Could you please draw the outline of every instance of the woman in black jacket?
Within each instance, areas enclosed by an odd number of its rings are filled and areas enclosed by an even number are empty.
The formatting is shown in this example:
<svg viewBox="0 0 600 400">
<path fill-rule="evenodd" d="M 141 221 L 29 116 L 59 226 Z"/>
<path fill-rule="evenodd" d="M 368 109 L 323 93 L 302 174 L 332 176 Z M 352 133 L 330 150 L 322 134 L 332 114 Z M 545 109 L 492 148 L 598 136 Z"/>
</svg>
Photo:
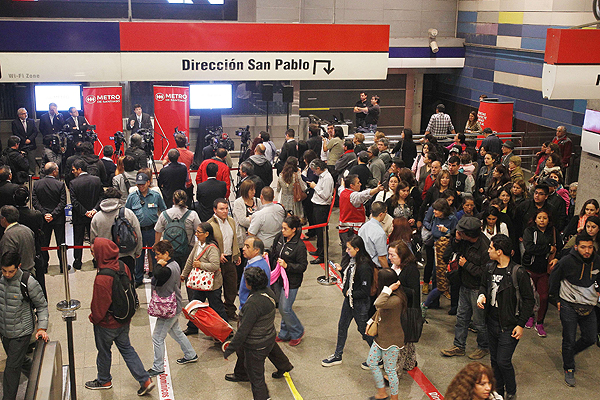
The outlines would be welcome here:
<svg viewBox="0 0 600 400">
<path fill-rule="evenodd" d="M 343 272 L 340 264 L 336 264 L 337 269 L 342 273 L 342 292 L 344 296 L 344 300 L 338 325 L 337 342 L 335 353 L 321 361 L 322 366 L 327 367 L 342 364 L 342 356 L 350 324 L 354 318 L 358 330 L 362 337 L 368 344 L 370 349 L 373 342 L 373 337 L 366 335 L 366 328 L 369 317 L 369 311 L 371 304 L 370 296 L 373 276 L 375 266 L 366 250 L 363 239 L 359 236 L 354 236 L 351 240 L 346 243 L 346 250 L 350 258 L 350 262 Z"/>
<path fill-rule="evenodd" d="M 280 277 L 273 286 L 275 292 L 279 299 L 279 311 L 282 317 L 280 331 L 276 339 L 277 342 L 289 341 L 290 346 L 297 346 L 301 341 L 304 334 L 304 328 L 292 308 L 294 302 L 298 291 L 303 279 L 303 275 L 307 267 L 308 262 L 307 257 L 307 251 L 304 242 L 300 239 L 301 233 L 301 226 L 300 219 L 296 216 L 289 216 L 284 219 L 281 232 L 275 237 L 271 251 L 271 265 L 273 269 L 278 262 L 282 268 L 284 268 L 289 281 L 289 292 L 286 296 L 283 286 L 283 279 Z"/>
<path fill-rule="evenodd" d="M 415 144 L 413 141 L 413 133 L 411 129 L 405 128 L 400 136 L 402 140 L 397 143 L 392 152 L 394 153 L 396 157 L 401 157 L 405 165 L 411 167 L 414 161 L 417 156 L 417 149 Z"/>
</svg>

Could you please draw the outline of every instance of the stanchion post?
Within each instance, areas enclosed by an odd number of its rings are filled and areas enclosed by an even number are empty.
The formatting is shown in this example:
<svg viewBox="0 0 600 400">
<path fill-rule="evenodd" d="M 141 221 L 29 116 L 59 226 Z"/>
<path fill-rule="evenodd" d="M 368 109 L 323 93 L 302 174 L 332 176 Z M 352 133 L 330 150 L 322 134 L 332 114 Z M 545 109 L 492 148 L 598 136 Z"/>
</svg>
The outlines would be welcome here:
<svg viewBox="0 0 600 400">
<path fill-rule="evenodd" d="M 337 282 L 337 278 L 331 276 L 329 269 L 330 268 L 329 263 L 328 247 L 329 247 L 328 224 L 321 228 L 323 229 L 324 262 L 325 268 L 325 275 L 317 278 L 318 283 L 325 285 L 335 285 Z"/>
<path fill-rule="evenodd" d="M 75 319 L 76 321 L 76 310 L 80 308 L 80 303 L 78 300 L 72 299 L 70 294 L 69 273 L 67 258 L 67 245 L 63 242 L 60 246 L 61 262 L 63 273 L 65 288 L 65 300 L 58 302 L 56 308 L 62 312 L 62 319 L 66 322 L 67 332 L 67 336 L 69 363 L 69 378 L 70 396 L 71 400 L 77 400 L 75 367 L 73 329 L 72 324 Z"/>
<path fill-rule="evenodd" d="M 33 209 L 32 201 L 33 185 L 33 176 L 31 175 L 29 175 L 29 208 L 32 209 Z"/>
</svg>

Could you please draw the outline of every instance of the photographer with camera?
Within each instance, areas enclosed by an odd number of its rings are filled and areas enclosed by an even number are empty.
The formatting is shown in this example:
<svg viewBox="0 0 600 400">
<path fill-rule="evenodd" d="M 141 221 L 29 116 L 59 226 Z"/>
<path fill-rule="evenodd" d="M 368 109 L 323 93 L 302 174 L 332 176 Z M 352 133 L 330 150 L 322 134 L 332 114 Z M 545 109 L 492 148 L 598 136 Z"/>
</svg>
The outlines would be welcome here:
<svg viewBox="0 0 600 400">
<path fill-rule="evenodd" d="M 136 133 L 131 136 L 130 141 L 130 145 L 125 152 L 125 156 L 132 156 L 136 161 L 136 169 L 146 168 L 148 164 L 147 165 L 148 156 L 142 144 L 142 135 Z M 150 131 L 147 133 L 151 135 Z"/>
<path fill-rule="evenodd" d="M 21 139 L 16 136 L 11 136 L 8 140 L 8 148 L 3 151 L 0 163 L 9 166 L 12 173 L 12 182 L 20 185 L 26 183 L 28 180 L 29 163 L 26 157 L 27 153 L 19 150 Z"/>
<path fill-rule="evenodd" d="M 141 104 L 134 104 L 134 113 L 130 115 L 127 122 L 126 129 L 131 131 L 132 135 L 136 133 L 141 129 L 145 129 L 152 130 L 153 128 L 149 114 L 143 113 Z"/>
<path fill-rule="evenodd" d="M 44 148 L 42 156 L 42 165 L 45 165 L 50 162 L 54 163 L 58 166 L 60 171 L 63 157 L 64 147 L 61 147 L 60 138 L 58 135 L 50 135 L 44 137 L 43 140 Z M 46 173 L 43 170 L 42 173 Z"/>
<path fill-rule="evenodd" d="M 28 111 L 24 108 L 19 108 L 17 111 L 18 118 L 12 121 L 12 134 L 20 138 L 21 141 L 19 147 L 19 151 L 26 151 L 29 164 L 29 173 L 33 175 L 35 172 L 35 167 L 36 163 L 35 158 L 36 141 L 35 140 L 38 134 L 38 130 L 33 119 L 28 118 Z"/>
</svg>

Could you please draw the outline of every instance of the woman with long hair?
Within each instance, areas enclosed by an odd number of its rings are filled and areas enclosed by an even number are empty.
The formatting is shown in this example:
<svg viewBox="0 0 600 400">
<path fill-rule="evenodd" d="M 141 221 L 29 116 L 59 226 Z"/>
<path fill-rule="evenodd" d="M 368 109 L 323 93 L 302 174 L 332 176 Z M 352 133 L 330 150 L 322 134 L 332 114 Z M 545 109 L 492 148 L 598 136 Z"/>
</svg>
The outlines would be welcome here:
<svg viewBox="0 0 600 400">
<path fill-rule="evenodd" d="M 600 218 L 596 215 L 591 215 L 586 219 L 585 228 L 585 232 L 593 238 L 593 243 L 595 251 L 600 251 L 600 237 L 597 235 L 600 231 Z M 569 239 L 569 240 L 564 246 L 562 252 L 562 256 L 566 255 L 569 250 L 575 246 L 576 240 L 576 234 Z"/>
<path fill-rule="evenodd" d="M 443 192 L 448 189 L 449 189 L 451 181 L 451 176 L 448 170 L 442 170 L 437 176 L 433 186 L 429 188 L 421 205 L 418 220 L 422 222 L 424 218 L 427 211 L 434 201 L 442 197 Z"/>
<path fill-rule="evenodd" d="M 564 234 L 565 238 L 569 238 L 572 236 L 582 232 L 585 228 L 586 220 L 591 216 L 598 216 L 600 209 L 600 205 L 596 199 L 587 199 L 584 203 L 580 211 L 579 215 L 575 215 L 571 220 L 568 225 L 565 229 Z"/>
<path fill-rule="evenodd" d="M 511 188 L 512 190 L 512 184 L 508 183 L 502 187 L 499 191 L 498 198 L 501 200 L 502 204 L 500 211 L 508 216 L 508 218 L 513 218 L 515 213 L 515 205 L 512 196 Z"/>
<path fill-rule="evenodd" d="M 495 392 L 496 384 L 492 368 L 479 362 L 471 362 L 464 367 L 452 380 L 446 391 L 444 398 L 446 400 L 500 400 L 503 398 Z"/>
<path fill-rule="evenodd" d="M 401 134 L 401 139 L 396 145 L 393 149 L 392 153 L 397 157 L 399 157 L 403 160 L 405 165 L 412 166 L 414 161 L 417 156 L 417 149 L 415 144 L 413 141 L 413 131 L 409 128 L 404 128 Z"/>
<path fill-rule="evenodd" d="M 414 200 L 414 208 L 418 211 L 421 205 L 422 201 L 422 196 L 418 181 L 416 180 L 415 176 L 409 168 L 403 167 L 398 172 L 398 174 L 400 181 L 405 181 L 408 185 L 410 189 L 410 195 Z"/>
<path fill-rule="evenodd" d="M 384 186 L 387 190 L 379 192 L 376 196 L 375 201 L 385 202 L 389 199 L 394 196 L 397 187 L 399 182 L 399 177 L 395 174 L 391 174 L 388 180 Z"/>
<path fill-rule="evenodd" d="M 302 218 L 304 215 L 302 203 L 294 200 L 294 187 L 295 183 L 298 183 L 303 191 L 307 191 L 307 186 L 301 176 L 301 172 L 298 167 L 298 159 L 292 156 L 287 158 L 282 171 L 279 175 L 277 183 L 277 190 L 280 194 L 280 202 L 287 212 L 291 212 L 292 214 Z"/>
<path fill-rule="evenodd" d="M 525 200 L 528 198 L 528 193 L 526 184 L 524 180 L 518 180 L 512 183 L 511 189 L 511 193 L 515 206 L 515 208 Z"/>
<path fill-rule="evenodd" d="M 410 194 L 410 188 L 407 182 L 401 181 L 397 186 L 394 195 L 386 201 L 388 214 L 394 218 L 405 218 L 411 226 L 415 225 L 415 211 L 414 200 Z"/>
<path fill-rule="evenodd" d="M 240 196 L 233 203 L 232 212 L 234 220 L 236 224 L 237 245 L 242 247 L 248 235 L 247 233 L 251 220 L 252 216 L 260 207 L 260 199 L 256 197 L 254 181 L 247 179 L 241 183 L 239 190 Z M 242 273 L 246 263 L 243 254 L 242 248 L 240 247 L 241 260 L 240 265 L 236 267 L 238 274 L 238 287 L 241 280 Z"/>
<path fill-rule="evenodd" d="M 374 303 L 377 313 L 375 314 L 378 324 L 377 334 L 374 338 L 368 358 L 368 364 L 374 377 L 377 393 L 372 399 L 388 399 L 383 375 L 380 369 L 380 362 L 383 361 L 383 365 L 388 377 L 390 388 L 390 399 L 398 400 L 399 385 L 398 376 L 396 370 L 400 349 L 404 347 L 404 334 L 401 323 L 401 316 L 407 306 L 407 300 L 404 291 L 400 288 L 401 284 L 395 271 L 388 269 L 383 269 L 379 271 L 378 285 L 380 293 Z"/>
<path fill-rule="evenodd" d="M 285 218 L 283 222 L 281 231 L 275 238 L 270 252 L 271 256 L 271 260 L 270 264 L 274 266 L 279 263 L 281 267 L 285 269 L 289 282 L 289 291 L 286 295 L 284 288 L 283 278 L 280 277 L 273 285 L 274 292 L 279 299 L 278 308 L 282 318 L 279 334 L 275 340 L 279 342 L 288 341 L 291 346 L 299 345 L 305 332 L 303 326 L 296 314 L 292 308 L 303 279 L 303 275 L 306 270 L 308 264 L 306 247 L 304 243 L 300 238 L 301 234 L 301 222 L 298 216 L 293 215 Z"/>
<path fill-rule="evenodd" d="M 474 110 L 469 113 L 468 120 L 466 123 L 464 131 L 466 133 L 482 133 L 482 129 L 480 123 L 479 125 L 477 112 Z"/>
<path fill-rule="evenodd" d="M 510 182 L 510 176 L 506 167 L 501 164 L 499 164 L 494 167 L 492 174 L 492 179 L 487 191 L 486 196 L 488 200 L 498 197 L 503 186 Z"/>
<path fill-rule="evenodd" d="M 497 234 L 503 234 L 507 236 L 509 235 L 508 228 L 506 224 L 500 220 L 500 211 L 494 207 L 490 207 L 488 210 L 483 213 L 482 218 L 482 231 L 487 238 L 490 239 Z"/>
<path fill-rule="evenodd" d="M 421 169 L 425 164 L 424 158 L 425 154 L 426 154 L 432 151 L 431 149 L 431 145 L 428 143 L 424 143 L 426 144 L 423 144 L 421 153 L 416 157 L 412 165 L 411 170 L 415 176 L 417 181 L 420 179 Z"/>
<path fill-rule="evenodd" d="M 202 222 L 196 230 L 195 234 L 197 240 L 188 258 L 184 269 L 181 275 L 181 280 L 186 282 L 193 268 L 198 269 L 214 273 L 212 289 L 208 291 L 203 291 L 188 289 L 188 300 L 193 300 L 208 301 L 210 307 L 226 321 L 229 321 L 221 298 L 223 281 L 220 265 L 220 251 L 214 235 L 213 227 L 207 222 Z M 190 321 L 188 321 L 187 335 L 197 332 L 198 328 Z"/>
<path fill-rule="evenodd" d="M 305 151 L 303 157 L 306 167 L 302 172 L 301 177 L 304 182 L 308 185 L 309 182 L 317 183 L 319 178 L 309 167 L 310 163 L 317 158 L 317 154 L 313 150 L 309 149 L 310 150 Z M 302 203 L 303 211 L 305 216 L 308 221 L 309 225 L 314 225 L 314 221 L 313 204 L 311 200 L 315 190 L 309 187 L 307 191 L 307 197 Z M 311 229 L 306 232 L 306 238 L 316 237 L 317 233 L 315 229 Z"/>
<path fill-rule="evenodd" d="M 493 153 L 486 153 L 482 160 L 483 164 L 479 169 L 475 182 L 476 190 L 476 199 L 482 199 L 485 195 L 488 189 L 491 184 L 495 160 Z M 481 200 L 479 203 L 481 204 Z"/>
<path fill-rule="evenodd" d="M 546 337 L 546 333 L 543 324 L 548 305 L 549 279 L 549 272 L 556 263 L 557 245 L 560 243 L 557 231 L 553 225 L 550 216 L 550 212 L 543 208 L 537 210 L 533 217 L 533 219 L 523 233 L 523 238 L 524 252 L 522 256 L 522 264 L 529 273 L 539 295 L 540 300 L 540 304 L 535 322 L 535 328 L 539 337 Z M 524 327 L 530 330 L 534 325 L 534 318 L 532 315 Z"/>
<path fill-rule="evenodd" d="M 330 356 L 321 362 L 322 366 L 327 367 L 342 364 L 342 356 L 350 324 L 354 318 L 358 330 L 364 340 L 371 346 L 374 339 L 366 334 L 367 321 L 369 320 L 370 296 L 375 265 L 372 260 L 365 247 L 363 239 L 357 235 L 346 243 L 346 251 L 350 257 L 350 263 L 344 268 L 336 263 L 336 267 L 342 276 L 342 291 L 344 299 L 338 324 L 337 341 L 335 352 Z"/>
</svg>

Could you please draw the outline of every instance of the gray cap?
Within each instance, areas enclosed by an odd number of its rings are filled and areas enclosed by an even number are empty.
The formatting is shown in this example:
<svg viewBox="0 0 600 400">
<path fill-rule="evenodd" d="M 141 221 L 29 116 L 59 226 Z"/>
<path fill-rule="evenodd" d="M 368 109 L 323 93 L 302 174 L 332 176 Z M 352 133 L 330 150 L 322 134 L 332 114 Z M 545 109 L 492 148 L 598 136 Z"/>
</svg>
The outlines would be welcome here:
<svg viewBox="0 0 600 400">
<path fill-rule="evenodd" d="M 457 230 L 461 232 L 470 231 L 480 230 L 481 228 L 481 223 L 479 219 L 475 217 L 464 215 L 460 220 L 457 225 Z"/>
<path fill-rule="evenodd" d="M 507 141 L 503 143 L 503 147 L 506 147 L 512 150 L 513 148 L 514 150 L 514 144 L 511 140 Z"/>
</svg>

